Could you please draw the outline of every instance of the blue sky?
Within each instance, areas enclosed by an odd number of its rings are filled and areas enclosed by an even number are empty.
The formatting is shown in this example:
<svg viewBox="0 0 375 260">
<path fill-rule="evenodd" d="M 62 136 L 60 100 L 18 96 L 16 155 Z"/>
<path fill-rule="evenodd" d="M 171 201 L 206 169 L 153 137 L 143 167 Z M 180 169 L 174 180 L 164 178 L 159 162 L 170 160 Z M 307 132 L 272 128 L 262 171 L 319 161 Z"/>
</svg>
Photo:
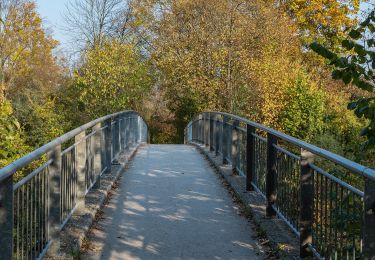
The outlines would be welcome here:
<svg viewBox="0 0 375 260">
<path fill-rule="evenodd" d="M 70 0 L 36 0 L 37 6 L 38 6 L 38 10 L 43 20 L 45 27 L 52 30 L 54 39 L 59 40 L 63 48 L 68 44 L 69 38 L 67 34 L 63 29 L 64 23 L 63 15 L 65 11 L 65 4 Z"/>
<path fill-rule="evenodd" d="M 60 42 L 63 49 L 69 48 L 69 36 L 67 32 L 63 30 L 64 24 L 63 13 L 64 15 L 66 4 L 71 0 L 36 0 L 37 6 L 38 6 L 38 10 L 42 17 L 44 22 L 45 27 L 51 29 L 53 33 L 53 37 Z M 369 5 L 363 4 L 361 9 L 367 9 Z M 369 0 L 370 3 L 374 3 L 375 0 Z"/>
</svg>

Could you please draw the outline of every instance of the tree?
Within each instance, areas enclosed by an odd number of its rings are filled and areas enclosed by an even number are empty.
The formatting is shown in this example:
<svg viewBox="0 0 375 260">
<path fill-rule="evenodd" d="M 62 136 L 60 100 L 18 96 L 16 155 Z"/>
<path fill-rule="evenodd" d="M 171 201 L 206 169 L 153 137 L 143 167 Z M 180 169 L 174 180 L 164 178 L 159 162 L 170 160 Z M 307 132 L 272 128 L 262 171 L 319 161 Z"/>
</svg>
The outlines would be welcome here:
<svg viewBox="0 0 375 260">
<path fill-rule="evenodd" d="M 139 52 L 133 45 L 120 43 L 117 41 L 113 40 L 105 43 L 100 47 L 96 47 L 86 53 L 83 66 L 76 70 L 71 88 L 74 96 L 78 98 L 74 100 L 72 105 L 79 111 L 83 111 L 90 119 L 126 109 L 133 109 L 142 108 L 142 102 L 152 85 L 151 71 L 147 61 L 145 61 Z"/>
<path fill-rule="evenodd" d="M 4 99 L 0 99 L 0 169 L 23 155 L 28 151 L 29 151 L 29 147 L 24 143 L 23 136 L 20 124 L 13 114 L 12 108 L 10 103 Z"/>
<path fill-rule="evenodd" d="M 161 85 L 167 100 L 168 107 L 175 115 L 175 125 L 179 131 L 178 141 L 182 138 L 182 129 L 195 112 L 205 110 L 220 110 L 243 115 L 280 129 L 279 116 L 285 103 L 285 87 L 293 82 L 296 75 L 295 68 L 300 61 L 301 53 L 298 38 L 293 35 L 295 28 L 288 18 L 279 11 L 261 1 L 232 0 L 208 1 L 201 1 L 174 1 L 164 8 L 165 12 L 158 16 L 156 23 L 158 27 L 155 31 L 156 36 L 152 45 L 154 49 L 152 57 L 162 76 Z"/>
<path fill-rule="evenodd" d="M 71 34 L 75 44 L 78 43 L 82 49 L 89 48 L 93 48 L 97 46 L 102 46 L 105 42 L 107 37 L 111 37 L 116 36 L 122 38 L 126 36 L 127 27 L 126 25 L 130 19 L 130 6 L 123 0 L 73 0 L 67 4 L 66 10 L 65 19 L 67 25 L 66 30 Z"/>
<path fill-rule="evenodd" d="M 307 46 L 313 41 L 317 41 L 331 48 L 335 48 L 346 35 L 345 29 L 354 26 L 356 23 L 356 19 L 354 19 L 359 10 L 360 0 L 313 0 L 309 1 L 303 0 L 276 0 L 276 3 L 289 14 L 298 26 L 300 36 L 304 45 Z"/>
<path fill-rule="evenodd" d="M 288 88 L 286 94 L 289 101 L 287 105 L 281 114 L 281 124 L 285 132 L 300 139 L 308 141 L 312 141 L 315 136 L 323 133 L 324 127 L 324 117 L 327 112 L 325 109 L 325 95 L 323 91 L 317 88 L 311 80 L 307 76 L 303 71 L 294 84 Z"/>
<path fill-rule="evenodd" d="M 35 3 L 30 1 L 1 1 L 0 4 L 1 21 L 0 26 L 0 74 L 2 95 L 10 95 L 21 92 L 15 86 L 26 85 L 33 85 L 32 82 L 16 84 L 26 78 L 31 79 L 36 73 L 40 73 L 40 77 L 45 77 L 46 81 L 53 81 L 51 75 L 56 75 L 50 71 L 56 69 L 55 60 L 52 55 L 52 50 L 57 46 L 58 42 L 52 39 L 45 31 L 42 27 L 42 21 L 37 12 Z"/>
<path fill-rule="evenodd" d="M 375 53 L 373 49 L 375 42 L 374 34 L 375 30 L 375 11 L 372 11 L 362 23 L 350 31 L 347 39 L 343 40 L 341 44 L 350 54 L 344 55 L 337 54 L 326 47 L 316 42 L 310 45 L 311 49 L 331 62 L 329 63 L 335 68 L 332 73 L 332 79 L 342 80 L 346 84 L 351 84 L 356 86 L 360 89 L 370 94 L 364 94 L 348 105 L 349 109 L 353 110 L 357 117 L 361 118 L 363 117 L 370 121 L 368 125 L 361 130 L 361 135 L 367 137 L 367 141 L 364 145 L 363 148 L 373 147 L 375 144 L 375 99 L 373 94 L 375 83 L 374 73 L 375 65 Z"/>
</svg>

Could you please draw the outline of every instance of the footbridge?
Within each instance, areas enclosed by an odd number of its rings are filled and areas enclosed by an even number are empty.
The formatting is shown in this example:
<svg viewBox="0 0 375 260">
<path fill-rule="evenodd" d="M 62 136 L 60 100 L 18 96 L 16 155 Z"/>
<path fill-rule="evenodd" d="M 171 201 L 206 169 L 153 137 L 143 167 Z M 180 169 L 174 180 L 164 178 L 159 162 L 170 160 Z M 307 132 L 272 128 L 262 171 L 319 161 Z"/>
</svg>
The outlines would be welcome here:
<svg viewBox="0 0 375 260">
<path fill-rule="evenodd" d="M 185 128 L 185 145 L 149 145 L 149 134 L 147 124 L 137 112 L 125 111 L 103 117 L 81 126 L 43 146 L 0 170 L 0 259 L 38 259 L 79 255 L 86 259 L 262 259 L 267 257 L 264 247 L 278 230 L 272 223 L 280 223 L 286 227 L 300 258 L 306 257 L 344 259 L 375 259 L 375 171 L 340 156 L 244 118 L 222 112 L 206 112 L 197 114 Z M 72 242 L 79 248 L 87 247 L 81 253 L 72 251 L 66 252 L 68 230 L 77 230 L 84 225 L 89 226 Z M 263 230 L 257 221 L 257 215 L 261 214 L 261 222 L 268 221 L 265 234 L 259 234 Z M 255 203 L 245 198 L 262 198 Z M 101 190 L 106 198 L 98 200 Z M 88 224 L 81 219 L 90 219 Z"/>
</svg>

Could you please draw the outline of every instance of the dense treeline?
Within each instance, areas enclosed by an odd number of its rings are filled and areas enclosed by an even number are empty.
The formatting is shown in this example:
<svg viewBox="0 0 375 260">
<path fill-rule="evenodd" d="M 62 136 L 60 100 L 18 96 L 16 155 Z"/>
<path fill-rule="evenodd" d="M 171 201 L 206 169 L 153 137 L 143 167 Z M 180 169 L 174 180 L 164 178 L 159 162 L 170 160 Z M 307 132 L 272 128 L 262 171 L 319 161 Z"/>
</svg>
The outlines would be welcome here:
<svg viewBox="0 0 375 260">
<path fill-rule="evenodd" d="M 361 145 L 365 140 L 359 133 L 369 120 L 357 116 L 346 108 L 351 99 L 367 95 L 354 86 L 344 84 L 331 78 L 331 70 L 324 60 L 307 48 L 313 40 L 343 55 L 351 51 L 341 47 L 341 41 L 347 37 L 348 29 L 358 24 L 359 0 L 334 1 L 316 0 L 310 1 L 276 0 L 145 0 L 71 1 L 66 12 L 67 30 L 75 40 L 79 58 L 72 69 L 67 65 L 68 61 L 54 52 L 58 44 L 47 32 L 32 0 L 0 0 L 1 23 L 0 28 L 0 167 L 71 129 L 97 117 L 124 109 L 133 109 L 142 112 L 151 126 L 153 143 L 182 142 L 184 127 L 194 114 L 204 110 L 219 110 L 241 115 L 362 163 L 375 166 L 371 159 L 372 149 L 361 150 Z"/>
</svg>

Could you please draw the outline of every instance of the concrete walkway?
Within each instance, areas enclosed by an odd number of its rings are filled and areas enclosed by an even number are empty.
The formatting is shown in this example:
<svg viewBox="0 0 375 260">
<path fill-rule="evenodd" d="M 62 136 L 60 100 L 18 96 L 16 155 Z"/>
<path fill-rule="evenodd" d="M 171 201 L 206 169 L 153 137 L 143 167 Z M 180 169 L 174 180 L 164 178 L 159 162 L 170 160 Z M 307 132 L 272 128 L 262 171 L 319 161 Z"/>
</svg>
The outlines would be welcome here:
<svg viewBox="0 0 375 260">
<path fill-rule="evenodd" d="M 104 208 L 102 218 L 95 226 L 91 233 L 89 240 L 89 250 L 83 258 L 87 259 L 259 259 L 263 258 L 259 253 L 258 247 L 252 238 L 253 232 L 250 225 L 244 217 L 240 216 L 230 196 L 209 164 L 194 147 L 182 145 L 149 145 L 140 149 L 136 155 L 130 167 L 121 179 L 120 184 L 109 204 Z"/>
</svg>

